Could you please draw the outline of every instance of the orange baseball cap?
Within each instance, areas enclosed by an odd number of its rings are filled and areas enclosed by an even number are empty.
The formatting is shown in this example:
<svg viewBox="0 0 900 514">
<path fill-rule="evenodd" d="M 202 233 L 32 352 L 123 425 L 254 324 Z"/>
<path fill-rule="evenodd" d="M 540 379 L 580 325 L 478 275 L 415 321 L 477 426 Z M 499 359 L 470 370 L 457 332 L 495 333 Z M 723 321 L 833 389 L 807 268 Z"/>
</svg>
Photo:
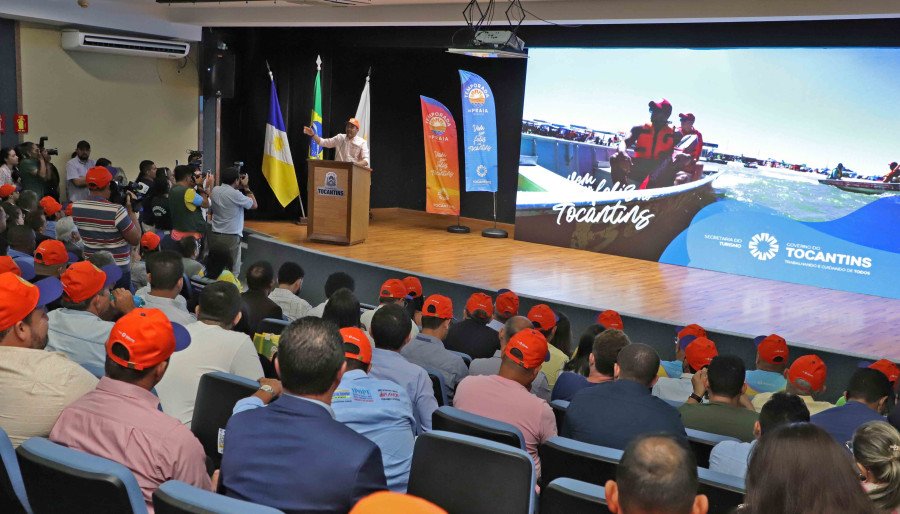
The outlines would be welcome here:
<svg viewBox="0 0 900 514">
<path fill-rule="evenodd" d="M 692 335 L 696 337 L 706 337 L 707 335 L 705 329 L 699 325 L 695 324 L 690 324 L 690 325 L 678 327 L 676 329 L 676 336 L 679 340 L 684 337 L 688 335 Z"/>
<path fill-rule="evenodd" d="M 156 250 L 159 246 L 161 239 L 155 232 L 149 231 L 143 234 L 140 239 L 140 247 L 145 250 L 151 251 Z"/>
<path fill-rule="evenodd" d="M 103 166 L 94 166 L 88 170 L 86 175 L 85 180 L 89 188 L 94 189 L 103 189 L 112 181 L 113 177 L 109 169 Z"/>
<path fill-rule="evenodd" d="M 72 213 L 74 202 L 71 202 L 66 206 L 65 211 L 66 216 L 72 216 Z"/>
<path fill-rule="evenodd" d="M 470 315 L 474 315 L 478 310 L 483 311 L 488 319 L 493 315 L 493 303 L 491 297 L 484 293 L 476 292 L 471 295 L 467 301 L 465 309 Z"/>
<path fill-rule="evenodd" d="M 9 184 L 5 184 L 2 186 L 0 186 L 0 198 L 7 198 L 11 195 L 16 192 L 16 186 Z"/>
<path fill-rule="evenodd" d="M 107 356 L 113 361 L 122 366 L 130 369 L 143 370 L 152 367 L 169 358 L 174 352 L 183 350 L 189 346 L 191 338 L 187 330 L 180 324 L 172 323 L 160 309 L 136 308 L 119 319 L 113 327 L 106 343 Z M 117 343 L 123 345 L 128 351 L 128 361 L 113 354 L 112 347 Z"/>
<path fill-rule="evenodd" d="M 811 354 L 799 357 L 793 363 L 788 370 L 787 379 L 797 388 L 805 392 L 817 392 L 822 390 L 827 376 L 827 368 L 824 362 L 816 355 Z"/>
<path fill-rule="evenodd" d="M 357 127 L 357 129 L 360 129 L 361 128 L 360 123 L 356 118 L 350 118 L 348 121 L 348 123 L 353 125 Z"/>
<path fill-rule="evenodd" d="M 41 242 L 34 251 L 34 260 L 36 264 L 48 266 L 55 266 L 69 262 L 69 256 L 67 251 L 63 242 L 56 240 L 48 239 Z"/>
<path fill-rule="evenodd" d="M 39 204 L 43 209 L 46 216 L 50 217 L 54 215 L 62 209 L 62 205 L 52 197 L 46 196 L 40 200 Z"/>
<path fill-rule="evenodd" d="M 380 290 L 379 297 L 383 299 L 402 299 L 407 297 L 407 288 L 403 281 L 398 279 L 389 279 L 383 283 Z"/>
<path fill-rule="evenodd" d="M 43 306 L 57 299 L 61 295 L 62 289 L 60 282 L 54 277 L 49 277 L 32 284 L 21 277 L 12 272 L 0 273 L 0 331 L 6 330 L 23 320 L 35 309 Z"/>
<path fill-rule="evenodd" d="M 789 352 L 787 344 L 784 338 L 776 334 L 772 334 L 767 336 L 757 336 L 754 341 L 756 345 L 759 356 L 765 361 L 772 364 L 779 364 L 786 363 L 789 356 Z"/>
<path fill-rule="evenodd" d="M 33 267 L 30 267 L 28 263 L 24 261 L 17 261 L 9 256 L 0 256 L 0 273 L 5 273 L 10 272 L 27 280 L 32 280 L 35 276 L 35 272 Z"/>
<path fill-rule="evenodd" d="M 87 300 L 97 294 L 106 287 L 112 287 L 121 277 L 121 270 L 116 265 L 109 265 L 99 269 L 89 261 L 82 261 L 71 265 L 60 277 L 64 293 L 72 302 L 77 303 Z"/>
<path fill-rule="evenodd" d="M 372 360 L 372 348 L 368 336 L 361 329 L 354 327 L 346 327 L 339 330 L 343 340 L 345 354 L 345 358 L 355 359 L 366 364 L 370 364 Z"/>
<path fill-rule="evenodd" d="M 524 329 L 515 334 L 508 342 L 504 351 L 505 355 L 510 359 L 528 369 L 533 369 L 539 367 L 545 362 L 549 361 L 550 357 L 547 340 L 543 334 L 538 330 L 534 329 Z"/>
<path fill-rule="evenodd" d="M 548 331 L 553 329 L 556 325 L 558 318 L 552 309 L 547 304 L 538 304 L 531 308 L 526 316 L 540 331 Z"/>
<path fill-rule="evenodd" d="M 596 319 L 597 324 L 601 325 L 606 329 L 611 329 L 624 330 L 624 325 L 621 316 L 617 311 L 611 310 L 606 310 L 600 313 L 599 313 Z"/>
<path fill-rule="evenodd" d="M 419 297 L 423 296 L 423 288 L 421 282 L 418 277 L 412 276 L 407 276 L 402 280 L 407 290 L 407 294 L 412 297 Z"/>
<path fill-rule="evenodd" d="M 497 313 L 505 317 L 511 317 L 518 314 L 519 308 L 519 297 L 511 290 L 502 289 L 498 291 L 498 294 L 495 301 L 495 309 Z"/>
<path fill-rule="evenodd" d="M 445 510 L 422 498 L 406 494 L 388 491 L 379 491 L 363 498 L 353 507 L 349 514 L 394 514 L 398 513 L 411 514 L 448 514 Z"/>
<path fill-rule="evenodd" d="M 435 294 L 428 297 L 425 301 L 422 310 L 424 316 L 436 317 L 442 319 L 453 319 L 453 307 L 451 298 L 441 295 Z"/>
<path fill-rule="evenodd" d="M 713 358 L 717 356 L 718 352 L 714 342 L 704 337 L 697 337 L 688 344 L 685 348 L 685 359 L 688 363 L 696 372 L 709 365 Z"/>
<path fill-rule="evenodd" d="M 868 366 L 868 368 L 878 370 L 884 374 L 892 384 L 896 383 L 898 378 L 900 378 L 900 368 L 892 362 L 886 359 L 881 359 Z"/>
</svg>

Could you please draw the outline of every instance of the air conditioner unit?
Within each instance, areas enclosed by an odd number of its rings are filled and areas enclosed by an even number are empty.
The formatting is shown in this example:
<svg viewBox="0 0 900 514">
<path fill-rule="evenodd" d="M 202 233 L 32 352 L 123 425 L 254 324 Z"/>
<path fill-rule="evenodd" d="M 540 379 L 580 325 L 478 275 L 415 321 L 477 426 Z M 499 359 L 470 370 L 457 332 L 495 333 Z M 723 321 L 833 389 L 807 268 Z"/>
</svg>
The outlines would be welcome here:
<svg viewBox="0 0 900 514">
<path fill-rule="evenodd" d="M 190 44 L 186 42 L 132 37 L 126 36 L 87 33 L 76 30 L 62 30 L 61 35 L 61 44 L 63 49 L 70 51 L 83 51 L 158 58 L 177 59 L 186 57 L 190 50 Z"/>
</svg>

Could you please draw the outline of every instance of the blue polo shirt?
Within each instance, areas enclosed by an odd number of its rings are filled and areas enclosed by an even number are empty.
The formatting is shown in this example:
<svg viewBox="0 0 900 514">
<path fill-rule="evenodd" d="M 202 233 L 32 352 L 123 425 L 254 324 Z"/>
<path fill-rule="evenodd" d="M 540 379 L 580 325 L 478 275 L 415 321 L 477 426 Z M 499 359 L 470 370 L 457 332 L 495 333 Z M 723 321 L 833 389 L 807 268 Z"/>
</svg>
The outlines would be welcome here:
<svg viewBox="0 0 900 514">
<path fill-rule="evenodd" d="M 420 366 L 407 361 L 400 353 L 378 348 L 373 348 L 372 365 L 368 376 L 379 379 L 388 380 L 397 384 L 404 388 L 413 405 L 417 434 L 430 430 L 432 414 L 438 407 L 434 394 L 431 380 L 427 372 Z"/>
<path fill-rule="evenodd" d="M 838 443 L 842 445 L 851 440 L 856 429 L 861 425 L 870 421 L 885 421 L 884 417 L 869 407 L 857 401 L 850 401 L 843 406 L 831 408 L 811 416 L 810 422 L 820 427 L 830 434 Z"/>
</svg>

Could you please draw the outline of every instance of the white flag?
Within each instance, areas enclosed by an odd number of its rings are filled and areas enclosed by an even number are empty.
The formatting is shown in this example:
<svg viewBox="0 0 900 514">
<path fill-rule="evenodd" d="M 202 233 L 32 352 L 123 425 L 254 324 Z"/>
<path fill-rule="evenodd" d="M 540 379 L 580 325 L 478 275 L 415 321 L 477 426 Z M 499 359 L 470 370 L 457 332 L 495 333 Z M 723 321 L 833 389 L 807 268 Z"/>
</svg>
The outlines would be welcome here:
<svg viewBox="0 0 900 514">
<path fill-rule="evenodd" d="M 371 150 L 370 127 L 370 87 L 369 76 L 367 75 L 365 85 L 361 95 L 355 117 L 360 122 L 360 129 L 358 135 L 366 140 L 369 144 L 370 152 Z M 369 168 L 372 168 L 371 156 L 368 163 Z"/>
</svg>

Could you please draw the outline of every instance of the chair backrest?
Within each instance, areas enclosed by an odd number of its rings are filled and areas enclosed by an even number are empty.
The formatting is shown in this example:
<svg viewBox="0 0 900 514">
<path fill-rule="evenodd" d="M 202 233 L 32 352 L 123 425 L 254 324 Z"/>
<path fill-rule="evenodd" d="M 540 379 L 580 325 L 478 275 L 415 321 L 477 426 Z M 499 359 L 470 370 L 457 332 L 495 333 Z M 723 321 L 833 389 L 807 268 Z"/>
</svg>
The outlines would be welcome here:
<svg viewBox="0 0 900 514">
<path fill-rule="evenodd" d="M 452 350 L 447 350 L 451 353 L 460 356 L 463 360 L 466 366 L 469 367 L 472 361 L 472 357 L 469 355 L 465 353 Z"/>
<path fill-rule="evenodd" d="M 745 491 L 744 479 L 710 470 L 699 466 L 698 471 L 699 488 L 698 492 L 707 496 L 709 500 L 709 514 L 722 514 L 731 513 L 735 507 L 743 502 Z"/>
<path fill-rule="evenodd" d="M 183 285 L 182 289 L 179 294 L 185 298 L 185 300 L 190 301 L 194 297 L 194 293 L 190 277 L 185 273 L 183 275 Z"/>
<path fill-rule="evenodd" d="M 541 460 L 541 474 L 540 481 L 542 488 L 557 478 L 570 478 L 594 484 L 605 484 L 607 480 L 615 479 L 616 470 L 623 453 L 621 450 L 585 443 L 557 436 L 549 439 L 537 449 Z"/>
<path fill-rule="evenodd" d="M 198 275 L 195 275 L 190 277 L 190 284 L 194 297 L 198 297 L 200 293 L 205 287 L 207 285 L 214 283 L 216 280 L 212 278 L 196 276 Z"/>
<path fill-rule="evenodd" d="M 221 514 L 284 514 L 280 510 L 233 498 L 200 489 L 181 481 L 171 480 L 164 483 L 154 492 L 152 497 L 155 514 L 196 514 L 200 513 Z"/>
<path fill-rule="evenodd" d="M 720 442 L 727 441 L 738 441 L 735 438 L 693 429 L 686 429 L 689 443 L 695 455 L 698 467 L 709 468 L 709 458 L 713 447 Z"/>
<path fill-rule="evenodd" d="M 32 510 L 29 504 L 16 453 L 6 431 L 0 428 L 0 467 L 0 512 L 14 514 L 26 513 L 31 514 Z"/>
<path fill-rule="evenodd" d="M 289 321 L 281 319 L 271 318 L 266 318 L 257 323 L 256 332 L 261 333 L 269 333 L 279 335 L 290 323 Z"/>
<path fill-rule="evenodd" d="M 438 372 L 426 369 L 433 386 L 433 392 L 439 407 L 448 405 L 449 403 L 446 392 L 442 375 Z"/>
<path fill-rule="evenodd" d="M 570 402 L 565 400 L 554 400 L 549 403 L 552 409 L 555 417 L 557 429 L 558 432 L 561 432 L 563 425 L 567 408 L 568 408 Z"/>
<path fill-rule="evenodd" d="M 470 514 L 495 514 L 499 512 L 532 513 L 534 509 L 535 472 L 533 462 L 528 453 L 521 449 L 475 437 L 436 430 L 421 435 L 416 439 L 409 480 L 408 493 L 425 499 L 452 513 L 463 512 Z"/>
<path fill-rule="evenodd" d="M 596 485 L 568 478 L 557 478 L 546 487 L 541 489 L 540 506 L 540 514 L 599 514 L 610 513 L 606 505 L 605 490 L 602 485 Z"/>
<path fill-rule="evenodd" d="M 237 401 L 252 395 L 258 390 L 259 384 L 252 380 L 242 377 L 222 372 L 211 372 L 202 376 L 198 388 L 191 425 L 191 430 L 201 443 L 207 456 L 212 460 L 217 469 L 221 460 L 221 454 L 219 450 L 220 432 L 224 435 L 224 429 Z"/>
<path fill-rule="evenodd" d="M 24 442 L 17 451 L 28 497 L 34 512 L 42 514 L 65 514 L 75 512 L 89 512 L 93 514 L 121 514 L 126 513 L 143 514 L 147 512 L 141 490 L 134 476 L 128 468 L 118 463 L 59 445 L 44 438 L 35 437 Z"/>
<path fill-rule="evenodd" d="M 520 430 L 513 425 L 463 411 L 459 409 L 447 406 L 438 408 L 432 415 L 432 426 L 434 430 L 440 430 L 472 436 L 519 448 L 525 450 L 524 438 Z"/>
</svg>

